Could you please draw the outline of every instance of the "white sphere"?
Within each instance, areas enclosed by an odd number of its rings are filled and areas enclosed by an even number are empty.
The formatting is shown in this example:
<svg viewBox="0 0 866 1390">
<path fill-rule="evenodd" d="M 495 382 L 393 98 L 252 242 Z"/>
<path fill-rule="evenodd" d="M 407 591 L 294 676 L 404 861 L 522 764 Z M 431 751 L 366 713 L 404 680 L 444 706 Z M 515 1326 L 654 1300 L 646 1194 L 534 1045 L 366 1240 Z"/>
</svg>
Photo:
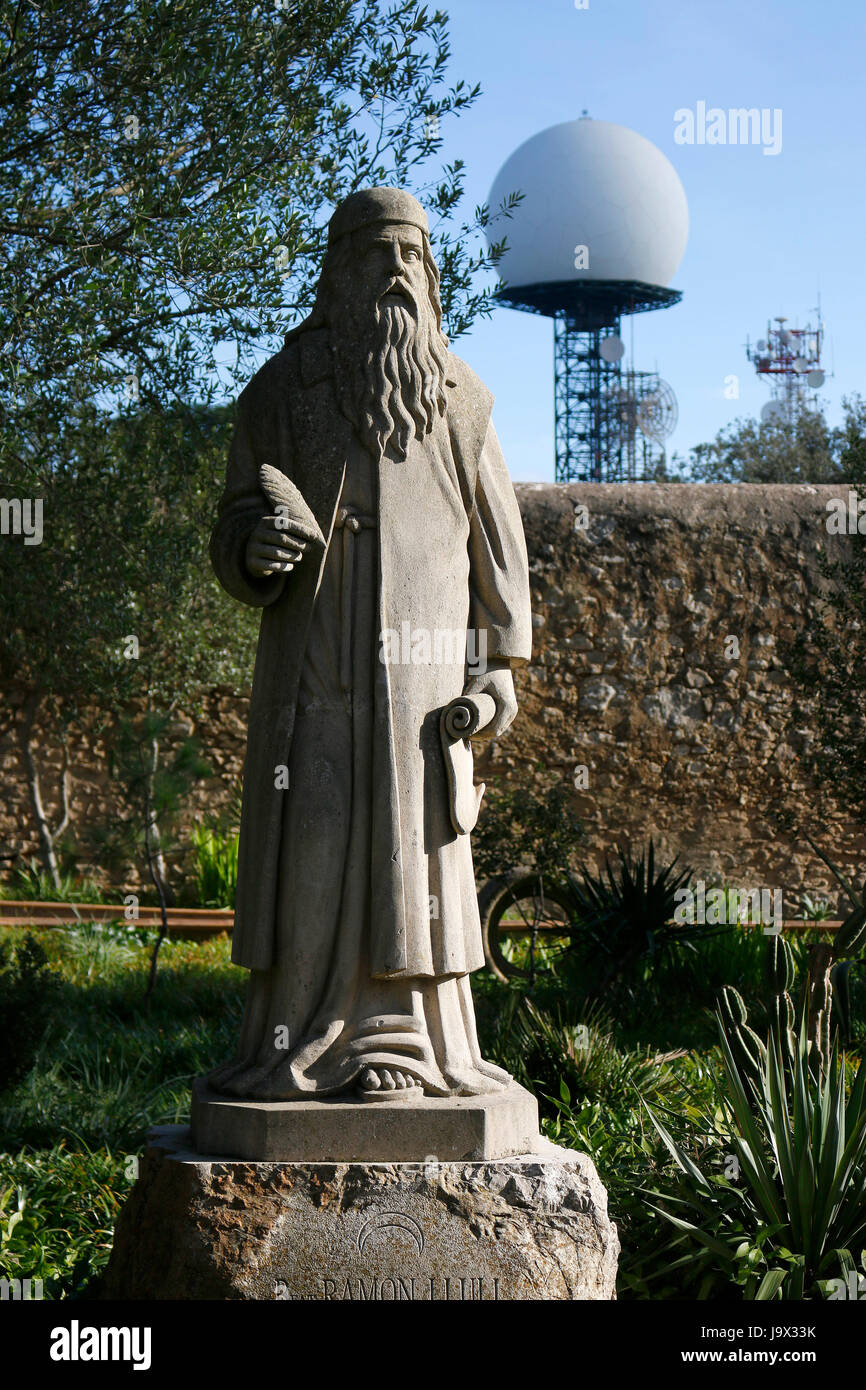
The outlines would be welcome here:
<svg viewBox="0 0 866 1390">
<path fill-rule="evenodd" d="M 681 262 L 688 236 L 688 208 L 684 189 L 672 164 L 658 148 L 640 134 L 616 124 L 585 118 L 551 126 L 527 140 L 510 156 L 494 179 L 488 201 L 493 216 L 506 196 L 518 190 L 525 196 L 509 218 L 496 218 L 487 229 L 490 243 L 507 238 L 508 248 L 497 270 L 510 287 L 570 280 L 634 281 L 667 287 Z M 588 265 L 582 267 L 580 247 L 587 247 Z"/>
</svg>

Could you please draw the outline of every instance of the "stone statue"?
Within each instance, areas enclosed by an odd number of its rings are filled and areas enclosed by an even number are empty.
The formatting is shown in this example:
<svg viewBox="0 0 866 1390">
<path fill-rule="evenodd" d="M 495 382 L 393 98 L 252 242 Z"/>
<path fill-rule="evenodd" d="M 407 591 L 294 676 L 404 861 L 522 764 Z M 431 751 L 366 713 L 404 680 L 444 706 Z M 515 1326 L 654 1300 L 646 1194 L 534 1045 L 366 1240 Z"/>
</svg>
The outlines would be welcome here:
<svg viewBox="0 0 866 1390">
<path fill-rule="evenodd" d="M 511 669 L 530 657 L 528 567 L 520 515 L 491 421 L 491 395 L 463 362 L 448 351 L 425 213 L 408 193 L 385 187 L 356 193 L 335 210 L 314 310 L 244 390 L 212 547 L 215 569 L 230 594 L 263 611 L 249 722 L 233 958 L 252 973 L 237 1058 L 193 1083 L 191 1126 L 161 1126 L 150 1135 L 141 1175 L 120 1217 L 101 1298 L 394 1300 L 607 1299 L 614 1297 L 618 1240 L 591 1160 L 539 1136 L 536 1098 L 480 1055 L 468 975 L 484 963 L 470 846 L 481 790 L 473 786 L 471 738 L 507 729 L 516 712 Z"/>
<path fill-rule="evenodd" d="M 334 212 L 314 309 L 244 389 L 211 551 L 218 578 L 236 599 L 263 610 L 249 719 L 233 959 L 252 973 L 237 1057 L 210 1074 L 208 1085 L 223 1095 L 259 1101 L 307 1100 L 341 1095 L 370 1101 L 493 1094 L 512 1084 L 509 1075 L 480 1057 L 468 975 L 484 962 L 469 837 L 480 799 L 472 786 L 468 737 L 501 735 L 517 714 L 511 671 L 530 657 L 531 630 L 527 557 L 519 510 L 491 420 L 492 395 L 447 344 L 425 211 L 405 190 L 378 187 L 350 195 Z"/>
</svg>

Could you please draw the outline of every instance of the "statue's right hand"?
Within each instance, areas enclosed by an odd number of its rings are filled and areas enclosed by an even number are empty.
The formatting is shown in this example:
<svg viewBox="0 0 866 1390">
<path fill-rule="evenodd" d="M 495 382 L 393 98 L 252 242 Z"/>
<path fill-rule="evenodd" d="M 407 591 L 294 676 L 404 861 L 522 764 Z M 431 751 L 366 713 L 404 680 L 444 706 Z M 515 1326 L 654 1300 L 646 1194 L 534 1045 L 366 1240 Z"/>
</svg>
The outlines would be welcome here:
<svg viewBox="0 0 866 1390">
<path fill-rule="evenodd" d="M 280 515 L 266 515 L 259 522 L 247 540 L 245 555 L 246 568 L 253 577 L 264 578 L 276 573 L 288 573 L 302 559 L 307 543 L 301 536 L 293 533 L 286 523 L 285 517 Z"/>
</svg>

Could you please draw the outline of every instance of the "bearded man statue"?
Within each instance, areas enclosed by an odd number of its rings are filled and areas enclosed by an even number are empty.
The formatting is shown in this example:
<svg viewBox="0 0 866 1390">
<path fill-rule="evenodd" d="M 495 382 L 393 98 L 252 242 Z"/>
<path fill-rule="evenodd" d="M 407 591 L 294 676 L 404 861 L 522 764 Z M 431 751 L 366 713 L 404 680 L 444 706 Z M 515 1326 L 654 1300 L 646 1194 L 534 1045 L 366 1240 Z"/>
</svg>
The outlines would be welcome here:
<svg viewBox="0 0 866 1390">
<path fill-rule="evenodd" d="M 369 1100 L 488 1095 L 512 1084 L 510 1076 L 480 1056 L 469 977 L 484 961 L 467 821 L 443 741 L 443 711 L 463 696 L 490 711 L 486 735 L 501 735 L 517 714 L 511 671 L 530 658 L 531 632 L 527 556 L 518 506 L 491 420 L 492 395 L 447 345 L 425 211 L 405 190 L 377 187 L 350 195 L 334 212 L 314 310 L 244 389 L 211 551 L 215 571 L 229 594 L 263 611 L 249 719 L 232 960 L 252 972 L 237 1056 L 208 1076 L 208 1085 L 224 1095 L 268 1102 L 342 1096 Z"/>
</svg>

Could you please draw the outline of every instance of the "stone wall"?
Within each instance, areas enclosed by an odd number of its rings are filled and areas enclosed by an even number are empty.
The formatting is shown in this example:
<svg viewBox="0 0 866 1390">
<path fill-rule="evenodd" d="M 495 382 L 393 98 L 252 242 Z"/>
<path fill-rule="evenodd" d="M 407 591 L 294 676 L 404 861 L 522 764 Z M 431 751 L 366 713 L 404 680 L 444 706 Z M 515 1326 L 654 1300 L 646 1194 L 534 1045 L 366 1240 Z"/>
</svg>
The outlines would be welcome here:
<svg viewBox="0 0 866 1390">
<path fill-rule="evenodd" d="M 772 812 L 782 802 L 790 802 L 836 860 L 856 872 L 864 863 L 866 836 L 841 806 L 822 807 L 800 764 L 812 735 L 807 707 L 799 707 L 779 655 L 780 646 L 804 626 L 819 580 L 818 557 L 827 540 L 825 501 L 848 490 L 822 486 L 576 485 L 517 485 L 530 554 L 536 644 L 532 663 L 518 678 L 521 712 L 513 728 L 478 763 L 480 777 L 546 786 L 559 779 L 571 785 L 588 834 L 587 857 L 597 863 L 620 842 L 641 846 L 652 833 L 658 847 L 704 874 L 746 886 L 783 887 L 788 911 L 800 890 L 821 891 L 829 876 L 805 844 L 780 837 Z M 245 701 L 218 692 L 198 730 L 218 777 L 197 791 L 196 811 L 212 810 L 227 799 L 240 774 L 245 738 Z M 0 849 L 29 856 L 36 848 L 14 744 L 7 734 L 0 748 Z M 73 744 L 73 808 L 76 818 L 105 819 L 112 810 L 98 739 Z M 19 696 L 6 692 L 4 715 Z"/>
<path fill-rule="evenodd" d="M 534 759 L 545 762 L 549 777 L 575 782 L 575 769 L 587 767 L 588 787 L 575 793 L 596 863 L 620 841 L 637 847 L 652 834 L 657 846 L 705 874 L 743 886 L 784 888 L 786 911 L 794 905 L 797 891 L 830 888 L 829 875 L 806 844 L 780 835 L 772 813 L 786 803 L 839 863 L 862 872 L 866 842 L 862 828 L 838 804 L 818 810 L 816 793 L 800 763 L 813 735 L 807 706 L 797 698 L 778 652 L 806 624 L 820 582 L 819 555 L 828 542 L 826 502 L 848 491 L 830 486 L 632 485 L 530 485 L 517 485 L 530 554 L 537 648 L 522 682 L 520 720 L 478 771 L 517 778 Z"/>
<path fill-rule="evenodd" d="M 169 737 L 177 743 L 193 734 L 200 740 L 202 751 L 215 776 L 197 783 L 191 800 L 191 817 L 199 818 L 231 805 L 239 792 L 246 741 L 247 698 L 220 689 L 208 699 L 203 716 L 196 721 L 181 714 L 169 728 Z M 17 747 L 15 728 L 24 697 L 20 689 L 4 690 L 0 702 L 0 876 L 13 863 L 21 863 L 37 857 L 38 844 L 27 785 Z M 73 731 L 69 737 L 70 838 L 77 846 L 85 842 L 74 833 L 78 827 L 110 827 L 117 808 L 106 766 L 107 750 L 105 734 L 91 729 Z M 61 750 L 45 720 L 36 722 L 36 743 L 42 782 L 42 795 L 52 827 L 59 821 L 59 789 L 62 763 Z M 134 887 L 141 883 L 135 865 L 128 865 L 106 876 L 82 857 L 77 868 L 88 876 Z"/>
</svg>

